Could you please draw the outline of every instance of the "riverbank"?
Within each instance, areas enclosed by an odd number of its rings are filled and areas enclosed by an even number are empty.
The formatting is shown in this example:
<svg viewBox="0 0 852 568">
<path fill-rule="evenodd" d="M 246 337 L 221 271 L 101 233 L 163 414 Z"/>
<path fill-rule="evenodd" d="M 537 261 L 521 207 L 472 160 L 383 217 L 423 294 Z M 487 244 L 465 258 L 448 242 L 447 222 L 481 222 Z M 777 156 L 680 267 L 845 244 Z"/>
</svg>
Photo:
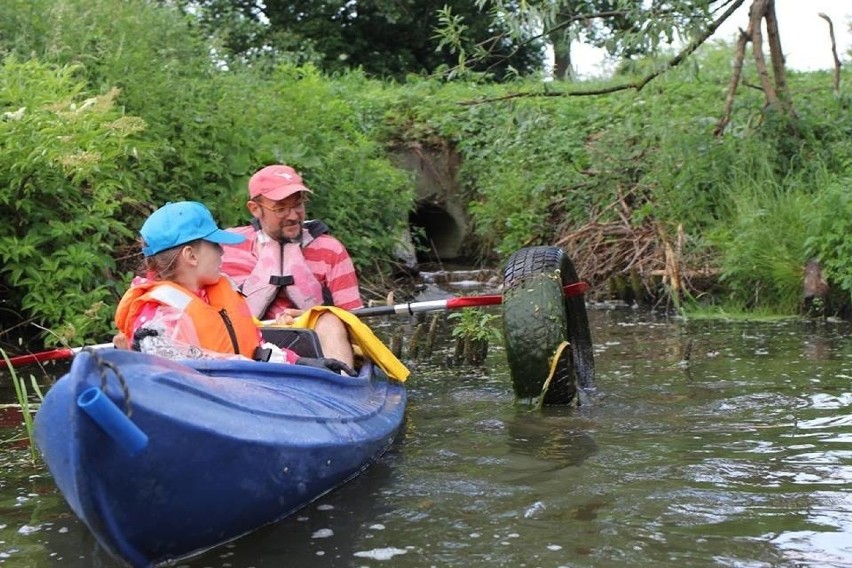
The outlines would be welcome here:
<svg viewBox="0 0 852 568">
<path fill-rule="evenodd" d="M 309 65 L 215 67 L 207 43 L 186 30 L 187 22 L 159 6 L 106 1 L 78 14 L 86 23 L 44 9 L 11 16 L 28 19 L 26 29 L 52 29 L 52 49 L 35 36 L 13 37 L 1 69 L 0 95 L 10 109 L 0 127 L 7 149 L 0 158 L 0 215 L 14 221 L 0 226 L 0 344 L 13 345 L 21 325 L 50 329 L 44 340 L 77 345 L 95 342 L 109 333 L 113 308 L 138 264 L 136 234 L 144 216 L 167 201 L 202 199 L 222 226 L 245 225 L 246 180 L 260 165 L 283 161 L 297 168 L 314 192 L 308 215 L 324 220 L 349 250 L 366 284 L 366 299 L 382 298 L 394 291 L 400 244 L 413 245 L 422 261 L 437 251 L 461 256 L 476 265 L 499 267 L 517 249 L 538 244 L 562 246 L 595 293 L 679 309 L 718 307 L 730 311 L 800 314 L 806 265 L 818 260 L 830 292 L 829 312 L 848 308 L 852 214 L 849 198 L 852 116 L 849 99 L 829 72 L 787 73 L 785 106 L 767 104 L 762 89 L 729 90 L 734 45 L 706 44 L 685 62 L 648 82 L 642 89 L 621 88 L 655 61 L 624 69 L 609 80 L 544 83 L 534 77 L 500 84 L 474 77 L 454 82 L 412 75 L 401 83 L 369 79 L 357 71 L 328 76 Z M 750 60 L 743 66 L 740 84 L 761 84 L 758 71 Z M 420 187 L 424 172 L 434 173 L 432 189 Z M 88 29 L 101 40 L 94 46 L 78 30 Z M 852 79 L 849 70 L 841 69 L 840 86 Z M 168 36 L 168 47 L 147 40 Z M 77 66 L 78 61 L 99 61 L 97 66 Z"/>
</svg>

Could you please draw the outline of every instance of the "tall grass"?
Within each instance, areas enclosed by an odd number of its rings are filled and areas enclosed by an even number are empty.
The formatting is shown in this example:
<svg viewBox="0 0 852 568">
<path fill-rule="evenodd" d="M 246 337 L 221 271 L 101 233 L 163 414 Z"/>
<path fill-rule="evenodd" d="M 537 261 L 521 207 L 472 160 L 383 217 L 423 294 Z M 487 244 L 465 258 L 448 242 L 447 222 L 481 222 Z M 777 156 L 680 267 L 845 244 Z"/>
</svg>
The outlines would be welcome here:
<svg viewBox="0 0 852 568">
<path fill-rule="evenodd" d="M 4 350 L 0 348 L 0 355 L 5 360 L 15 390 L 18 408 L 20 409 L 23 418 L 26 435 L 29 441 L 29 445 L 30 455 L 33 462 L 37 461 L 38 455 L 34 443 L 33 432 L 34 434 L 33 412 L 37 409 L 37 405 L 31 405 L 27 382 L 17 374 L 8 356 Z M 43 394 L 34 376 L 30 374 L 29 379 L 33 394 L 39 402 L 43 399 Z M 20 437 L 16 437 L 3 442 L 19 441 Z"/>
<path fill-rule="evenodd" d="M 852 161 L 850 159 L 849 176 L 828 181 L 824 190 L 815 201 L 814 214 L 814 231 L 807 243 L 809 253 L 820 260 L 828 278 L 848 294 L 852 292 L 852 271 L 849 266 L 852 261 L 852 190 Z"/>
<path fill-rule="evenodd" d="M 717 252 L 723 281 L 727 293 L 723 302 L 729 309 L 780 314 L 796 314 L 800 309 L 804 266 L 807 259 L 806 242 L 811 232 L 814 198 L 812 192 L 794 180 L 781 180 L 760 168 L 733 177 L 733 184 L 724 191 L 728 197 L 719 223 L 707 232 L 708 240 Z"/>
</svg>

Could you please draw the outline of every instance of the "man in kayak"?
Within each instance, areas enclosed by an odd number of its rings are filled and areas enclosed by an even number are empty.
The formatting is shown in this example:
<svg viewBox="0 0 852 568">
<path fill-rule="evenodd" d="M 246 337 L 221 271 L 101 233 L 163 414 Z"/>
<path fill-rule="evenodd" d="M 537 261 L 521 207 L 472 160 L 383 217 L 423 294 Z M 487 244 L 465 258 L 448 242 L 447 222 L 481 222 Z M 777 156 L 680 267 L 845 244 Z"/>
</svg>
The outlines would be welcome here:
<svg viewBox="0 0 852 568">
<path fill-rule="evenodd" d="M 287 325 L 309 308 L 320 305 L 334 306 L 347 310 L 363 307 L 354 265 L 344 245 L 328 234 L 328 228 L 319 220 L 306 221 L 306 208 L 311 190 L 305 186 L 301 177 L 292 167 L 284 165 L 270 165 L 259 170 L 249 179 L 247 208 L 253 218 L 250 225 L 228 230 L 246 238 L 242 243 L 225 244 L 222 271 L 237 282 L 255 317 L 262 320 L 274 319 Z M 318 320 L 315 328 L 325 355 L 350 364 L 353 358 L 349 335 L 342 321 L 333 313 L 323 313 Z"/>
<path fill-rule="evenodd" d="M 244 241 L 244 236 L 219 229 L 208 209 L 198 202 L 180 202 L 167 204 L 151 214 L 140 230 L 143 243 L 142 251 L 145 259 L 145 277 L 136 278 L 121 300 L 115 314 L 115 323 L 123 337 L 132 339 L 134 349 L 174 359 L 197 358 L 217 358 L 237 355 L 256 360 L 263 349 L 272 356 L 271 361 L 322 366 L 338 372 L 352 374 L 351 365 L 338 361 L 301 358 L 293 352 L 264 342 L 248 304 L 231 280 L 220 272 L 224 245 L 235 245 Z"/>
</svg>

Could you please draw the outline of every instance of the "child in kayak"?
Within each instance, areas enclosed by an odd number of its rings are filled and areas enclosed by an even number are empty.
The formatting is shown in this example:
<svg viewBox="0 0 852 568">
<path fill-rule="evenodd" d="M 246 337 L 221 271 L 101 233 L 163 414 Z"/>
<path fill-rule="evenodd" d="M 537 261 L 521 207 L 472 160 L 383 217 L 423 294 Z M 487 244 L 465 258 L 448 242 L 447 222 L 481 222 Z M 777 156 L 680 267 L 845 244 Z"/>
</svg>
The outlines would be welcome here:
<svg viewBox="0 0 852 568">
<path fill-rule="evenodd" d="M 199 203 L 187 201 L 167 204 L 156 211 L 146 220 L 140 231 L 143 242 L 142 251 L 145 258 L 145 276 L 136 278 L 121 300 L 115 314 L 115 323 L 123 336 L 130 339 L 133 349 L 174 359 L 241 357 L 325 367 L 337 372 L 354 373 L 348 365 L 336 360 L 301 358 L 293 352 L 262 341 L 261 333 L 246 301 L 229 278 L 220 272 L 224 244 L 238 244 L 244 241 L 244 236 L 219 229 L 207 207 Z"/>
</svg>

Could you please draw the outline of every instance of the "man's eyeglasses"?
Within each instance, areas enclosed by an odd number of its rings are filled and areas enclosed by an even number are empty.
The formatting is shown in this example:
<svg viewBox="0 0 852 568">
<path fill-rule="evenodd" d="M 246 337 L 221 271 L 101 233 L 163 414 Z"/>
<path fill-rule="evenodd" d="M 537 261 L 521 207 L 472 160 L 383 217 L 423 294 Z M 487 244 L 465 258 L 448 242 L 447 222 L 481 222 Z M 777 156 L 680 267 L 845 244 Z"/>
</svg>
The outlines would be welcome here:
<svg viewBox="0 0 852 568">
<path fill-rule="evenodd" d="M 293 202 L 289 205 L 285 205 L 277 207 L 271 207 L 259 201 L 254 201 L 260 206 L 272 212 L 277 218 L 284 218 L 289 215 L 291 211 L 304 211 L 307 201 L 303 198 Z"/>
</svg>

